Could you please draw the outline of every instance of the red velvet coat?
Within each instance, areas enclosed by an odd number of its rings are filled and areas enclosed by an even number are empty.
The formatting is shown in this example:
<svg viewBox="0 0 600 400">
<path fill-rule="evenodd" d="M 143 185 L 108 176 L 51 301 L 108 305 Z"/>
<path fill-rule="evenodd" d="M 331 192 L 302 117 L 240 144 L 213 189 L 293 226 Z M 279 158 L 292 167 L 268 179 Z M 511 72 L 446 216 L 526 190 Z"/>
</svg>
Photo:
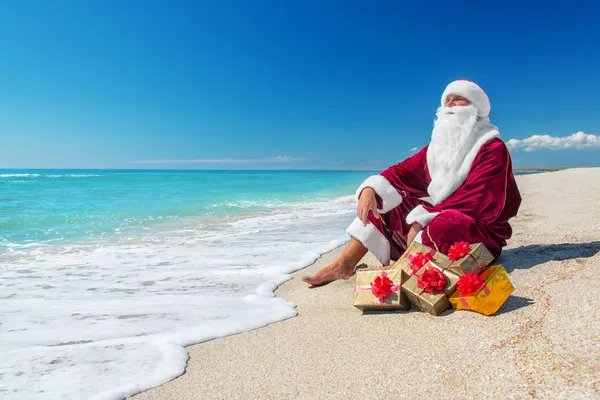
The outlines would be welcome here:
<svg viewBox="0 0 600 400">
<path fill-rule="evenodd" d="M 426 162 L 427 146 L 411 157 L 400 163 L 389 168 L 381 173 L 399 192 L 404 202 L 411 199 L 416 204 L 421 204 L 428 212 L 442 212 L 428 223 L 422 236 L 423 244 L 434 246 L 446 254 L 450 245 L 459 240 L 465 240 L 471 243 L 482 242 L 497 259 L 502 249 L 513 233 L 508 221 L 517 214 L 521 201 L 521 197 L 513 175 L 511 159 L 507 148 L 502 140 L 495 138 L 485 143 L 480 149 L 472 164 L 470 171 L 465 181 L 453 194 L 437 205 L 429 205 L 415 199 L 429 196 L 427 189 L 431 179 Z"/>
</svg>

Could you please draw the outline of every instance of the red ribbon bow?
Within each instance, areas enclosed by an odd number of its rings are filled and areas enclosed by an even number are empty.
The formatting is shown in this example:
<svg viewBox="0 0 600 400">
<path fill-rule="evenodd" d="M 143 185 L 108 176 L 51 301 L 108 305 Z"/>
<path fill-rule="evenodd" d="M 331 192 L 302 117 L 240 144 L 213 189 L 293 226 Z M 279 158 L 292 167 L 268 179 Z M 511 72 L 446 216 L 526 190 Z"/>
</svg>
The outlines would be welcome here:
<svg viewBox="0 0 600 400">
<path fill-rule="evenodd" d="M 430 293 L 443 291 L 444 287 L 446 286 L 447 280 L 446 276 L 437 268 L 432 267 L 427 269 L 418 276 L 417 281 L 417 286 L 424 290 L 421 291 Z"/>
<path fill-rule="evenodd" d="M 377 276 L 371 284 L 371 290 L 374 295 L 382 301 L 389 295 L 393 294 L 392 282 L 386 275 L 382 274 L 382 275 Z"/>
<path fill-rule="evenodd" d="M 433 260 L 433 259 L 430 253 L 425 254 L 422 252 L 418 252 L 413 255 L 407 255 L 407 257 L 409 261 L 409 266 L 411 269 L 413 273 L 415 273 L 419 270 L 428 262 Z"/>
<path fill-rule="evenodd" d="M 448 254 L 448 258 L 453 261 L 456 260 L 460 259 L 468 255 L 469 255 L 470 251 L 471 251 L 469 243 L 464 241 L 462 242 L 457 242 L 450 247 Z"/>
<path fill-rule="evenodd" d="M 458 279 L 457 285 L 457 289 L 461 294 L 463 296 L 468 296 L 476 292 L 480 288 L 482 287 L 484 283 L 481 277 L 477 274 L 473 272 L 467 272 Z"/>
</svg>

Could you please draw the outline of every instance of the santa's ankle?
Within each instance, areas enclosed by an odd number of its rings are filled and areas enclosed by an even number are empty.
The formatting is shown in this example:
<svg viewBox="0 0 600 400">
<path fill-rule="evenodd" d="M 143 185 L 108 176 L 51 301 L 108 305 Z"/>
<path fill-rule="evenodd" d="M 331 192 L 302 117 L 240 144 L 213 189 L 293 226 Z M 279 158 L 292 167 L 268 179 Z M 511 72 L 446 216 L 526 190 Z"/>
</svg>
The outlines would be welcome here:
<svg viewBox="0 0 600 400">
<path fill-rule="evenodd" d="M 350 263 L 339 262 L 337 265 L 337 269 L 343 274 L 347 276 L 351 276 L 354 272 L 355 265 L 354 265 Z"/>
</svg>

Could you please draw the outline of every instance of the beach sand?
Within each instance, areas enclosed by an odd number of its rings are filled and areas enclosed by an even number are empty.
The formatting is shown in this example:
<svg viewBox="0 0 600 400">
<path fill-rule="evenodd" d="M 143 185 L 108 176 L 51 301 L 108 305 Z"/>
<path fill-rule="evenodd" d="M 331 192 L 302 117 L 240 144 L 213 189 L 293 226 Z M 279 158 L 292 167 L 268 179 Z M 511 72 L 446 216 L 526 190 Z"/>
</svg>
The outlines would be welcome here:
<svg viewBox="0 0 600 400">
<path fill-rule="evenodd" d="M 600 398 L 600 198 L 600 167 L 521 176 L 517 180 L 523 199 L 519 215 L 511 221 L 514 233 L 499 262 L 505 266 L 516 290 L 496 316 L 489 317 L 466 311 L 448 311 L 438 318 L 418 311 L 364 315 L 352 306 L 355 277 L 311 290 L 298 277 L 315 272 L 336 258 L 342 249 L 326 254 L 313 265 L 297 273 L 276 291 L 277 295 L 297 304 L 298 316 L 263 328 L 189 347 L 190 360 L 184 375 L 162 386 L 137 395 L 135 399 L 300 399 L 479 398 L 495 399 L 560 398 Z M 379 264 L 369 253 L 363 261 L 372 266 Z"/>
</svg>

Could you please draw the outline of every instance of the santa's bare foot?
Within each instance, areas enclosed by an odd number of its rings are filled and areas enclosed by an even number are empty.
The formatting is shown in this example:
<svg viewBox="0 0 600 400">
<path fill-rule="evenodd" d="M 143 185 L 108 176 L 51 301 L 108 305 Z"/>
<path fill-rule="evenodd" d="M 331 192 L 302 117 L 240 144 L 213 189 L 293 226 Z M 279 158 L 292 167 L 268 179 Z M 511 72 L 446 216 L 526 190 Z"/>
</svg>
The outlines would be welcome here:
<svg viewBox="0 0 600 400">
<path fill-rule="evenodd" d="M 336 280 L 343 279 L 348 279 L 353 273 L 355 267 L 344 265 L 336 261 L 318 272 L 314 275 L 310 276 L 302 276 L 302 281 L 314 286 L 318 286 L 326 284 Z"/>
</svg>

